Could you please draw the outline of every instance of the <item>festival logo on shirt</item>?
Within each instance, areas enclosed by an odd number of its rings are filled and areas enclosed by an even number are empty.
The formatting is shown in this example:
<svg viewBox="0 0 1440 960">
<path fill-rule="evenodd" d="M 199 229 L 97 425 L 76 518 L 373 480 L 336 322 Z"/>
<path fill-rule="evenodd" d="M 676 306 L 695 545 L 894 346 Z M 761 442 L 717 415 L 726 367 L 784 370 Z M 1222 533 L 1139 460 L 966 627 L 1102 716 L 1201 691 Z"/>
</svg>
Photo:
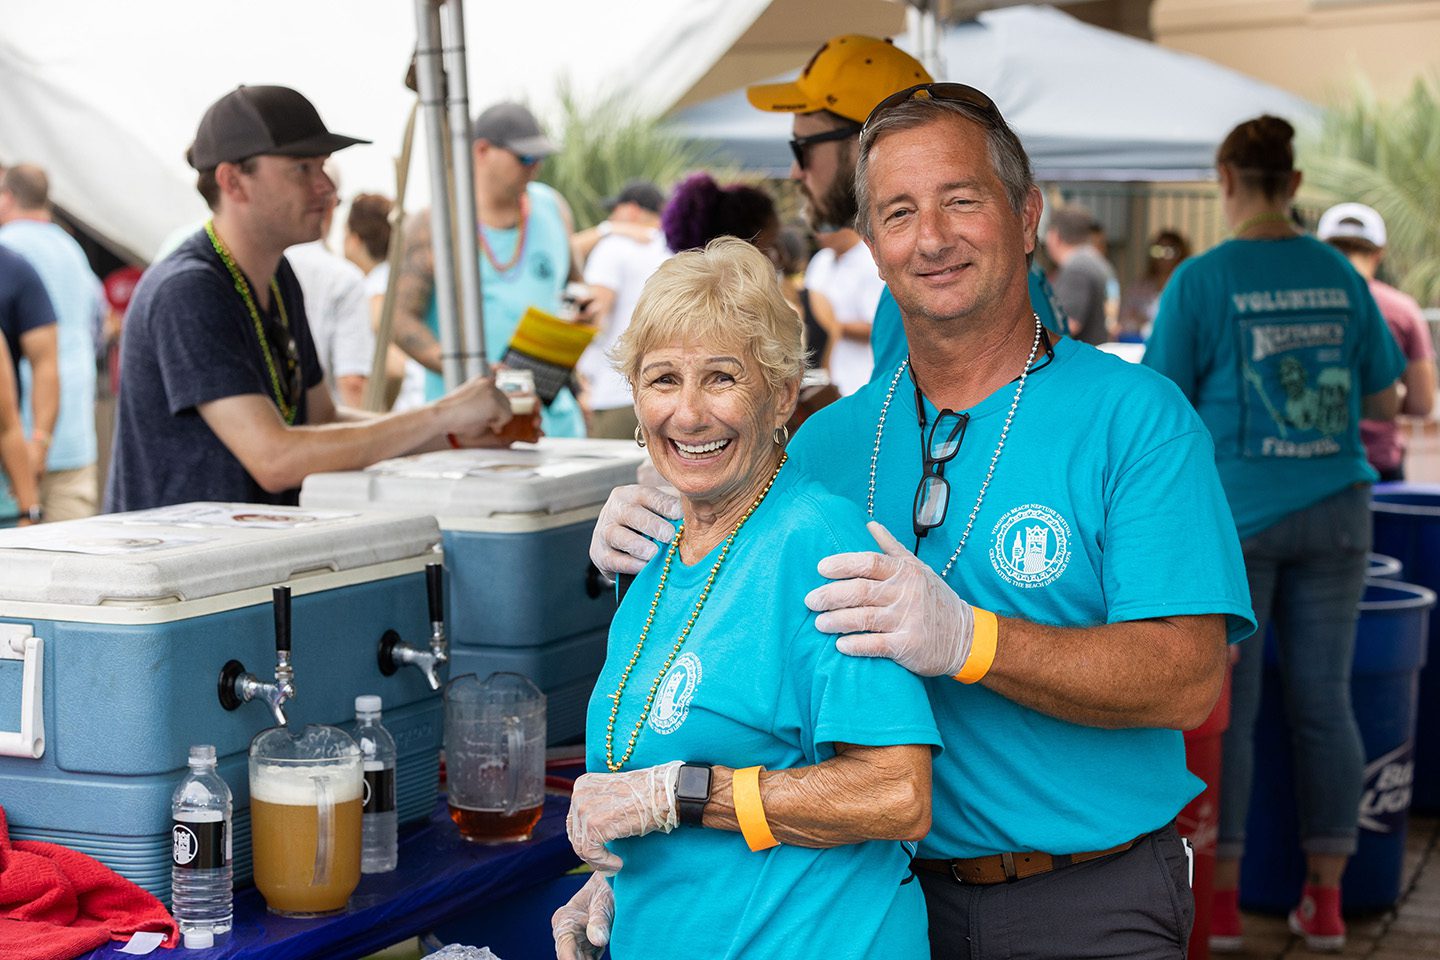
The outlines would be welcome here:
<svg viewBox="0 0 1440 960">
<path fill-rule="evenodd" d="M 700 659 L 692 652 L 685 652 L 678 657 L 667 672 L 655 698 L 647 723 L 656 733 L 664 735 L 675 732 L 686 720 L 691 702 L 702 679 L 702 668 Z"/>
<path fill-rule="evenodd" d="M 1003 515 L 993 529 L 990 556 L 993 567 L 1000 576 L 1013 585 L 1027 588 L 1044 586 L 1056 580 L 1066 570 L 1070 557 L 1070 528 L 1068 522 L 1056 511 L 1046 506 L 1031 503 L 1015 508 Z"/>
<path fill-rule="evenodd" d="M 1232 302 L 1241 316 L 1240 372 L 1242 380 L 1243 452 L 1246 457 L 1302 459 L 1338 454 L 1351 421 L 1352 375 L 1345 363 L 1346 313 L 1350 303 L 1344 290 L 1308 289 L 1263 292 L 1237 295 Z"/>
</svg>

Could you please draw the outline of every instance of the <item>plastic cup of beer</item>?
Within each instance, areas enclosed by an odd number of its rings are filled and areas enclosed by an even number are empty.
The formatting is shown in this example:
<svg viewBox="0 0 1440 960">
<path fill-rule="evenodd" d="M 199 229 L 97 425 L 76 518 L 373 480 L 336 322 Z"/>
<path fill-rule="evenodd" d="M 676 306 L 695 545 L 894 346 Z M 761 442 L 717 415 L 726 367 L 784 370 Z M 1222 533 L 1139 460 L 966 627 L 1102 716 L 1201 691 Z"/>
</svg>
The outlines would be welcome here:
<svg viewBox="0 0 1440 960">
<path fill-rule="evenodd" d="M 544 800 L 544 769 L 546 734 L 545 695 L 522 675 L 500 671 L 482 680 L 472 673 L 452 679 L 446 686 L 444 735 L 449 813 L 463 839 L 479 843 L 504 843 L 527 840 L 541 816 Z"/>
<path fill-rule="evenodd" d="M 531 370 L 496 368 L 495 373 L 495 382 L 498 389 L 505 394 L 510 404 L 512 419 L 497 433 L 501 438 L 513 442 L 537 442 L 540 438 L 540 412 L 533 374 Z"/>
<path fill-rule="evenodd" d="M 254 882 L 273 914 L 300 918 L 325 916 L 343 911 L 360 880 L 361 825 L 363 773 L 360 749 L 344 731 L 329 726 L 309 725 L 298 735 L 283 727 L 264 731 L 252 742 L 249 759 L 251 824 Z"/>
</svg>

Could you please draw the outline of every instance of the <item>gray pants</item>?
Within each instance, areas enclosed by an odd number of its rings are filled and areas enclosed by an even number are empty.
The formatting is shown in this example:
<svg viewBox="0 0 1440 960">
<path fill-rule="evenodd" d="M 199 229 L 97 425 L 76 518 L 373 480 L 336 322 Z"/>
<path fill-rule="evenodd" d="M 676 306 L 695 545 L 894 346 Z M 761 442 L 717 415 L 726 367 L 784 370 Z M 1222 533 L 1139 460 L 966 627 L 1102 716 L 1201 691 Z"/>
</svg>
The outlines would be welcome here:
<svg viewBox="0 0 1440 960">
<path fill-rule="evenodd" d="M 1184 960 L 1194 916 L 1194 904 L 1188 878 L 1187 854 L 1173 824 L 1155 832 L 1125 852 L 1015 882 L 987 886 L 963 885 L 942 875 L 916 871 L 926 897 L 932 960 L 1112 960 Z"/>
</svg>

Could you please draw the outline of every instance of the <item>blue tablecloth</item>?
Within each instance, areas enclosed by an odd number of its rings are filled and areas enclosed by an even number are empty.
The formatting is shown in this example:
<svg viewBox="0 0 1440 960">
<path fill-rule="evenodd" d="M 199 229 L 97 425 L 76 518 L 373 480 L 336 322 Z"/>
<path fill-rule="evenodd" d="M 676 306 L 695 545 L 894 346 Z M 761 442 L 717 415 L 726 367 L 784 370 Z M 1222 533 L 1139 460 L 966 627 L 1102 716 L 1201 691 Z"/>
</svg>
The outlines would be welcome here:
<svg viewBox="0 0 1440 960">
<path fill-rule="evenodd" d="M 181 960 L 343 960 L 361 957 L 456 918 L 481 905 L 559 876 L 579 863 L 564 833 L 568 799 L 550 796 L 530 842 L 489 847 L 461 841 L 442 800 L 428 821 L 401 830 L 399 865 L 392 873 L 363 876 L 345 914 L 314 920 L 287 919 L 270 914 L 254 886 L 235 892 L 233 931 L 209 950 L 156 950 L 150 957 Z M 78 960 L 134 960 L 130 955 L 119 953 L 123 943 L 119 942 L 84 955 Z"/>
</svg>

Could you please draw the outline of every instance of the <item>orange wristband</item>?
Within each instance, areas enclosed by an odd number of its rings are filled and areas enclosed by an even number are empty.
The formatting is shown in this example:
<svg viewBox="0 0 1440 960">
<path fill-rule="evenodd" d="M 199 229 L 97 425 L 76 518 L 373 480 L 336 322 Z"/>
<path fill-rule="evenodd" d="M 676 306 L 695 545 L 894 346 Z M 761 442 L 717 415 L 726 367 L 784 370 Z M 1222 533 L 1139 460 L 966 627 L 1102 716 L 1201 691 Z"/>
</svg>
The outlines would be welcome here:
<svg viewBox="0 0 1440 960">
<path fill-rule="evenodd" d="M 732 799 L 742 835 L 751 851 L 756 852 L 780 845 L 771 832 L 763 810 L 759 787 L 759 774 L 762 768 L 757 766 L 733 770 L 732 775 Z"/>
<path fill-rule="evenodd" d="M 998 636 L 998 621 L 995 613 L 972 606 L 974 621 L 971 649 L 959 672 L 953 678 L 965 684 L 972 684 L 982 679 L 988 672 L 992 665 L 996 652 Z"/>
</svg>

